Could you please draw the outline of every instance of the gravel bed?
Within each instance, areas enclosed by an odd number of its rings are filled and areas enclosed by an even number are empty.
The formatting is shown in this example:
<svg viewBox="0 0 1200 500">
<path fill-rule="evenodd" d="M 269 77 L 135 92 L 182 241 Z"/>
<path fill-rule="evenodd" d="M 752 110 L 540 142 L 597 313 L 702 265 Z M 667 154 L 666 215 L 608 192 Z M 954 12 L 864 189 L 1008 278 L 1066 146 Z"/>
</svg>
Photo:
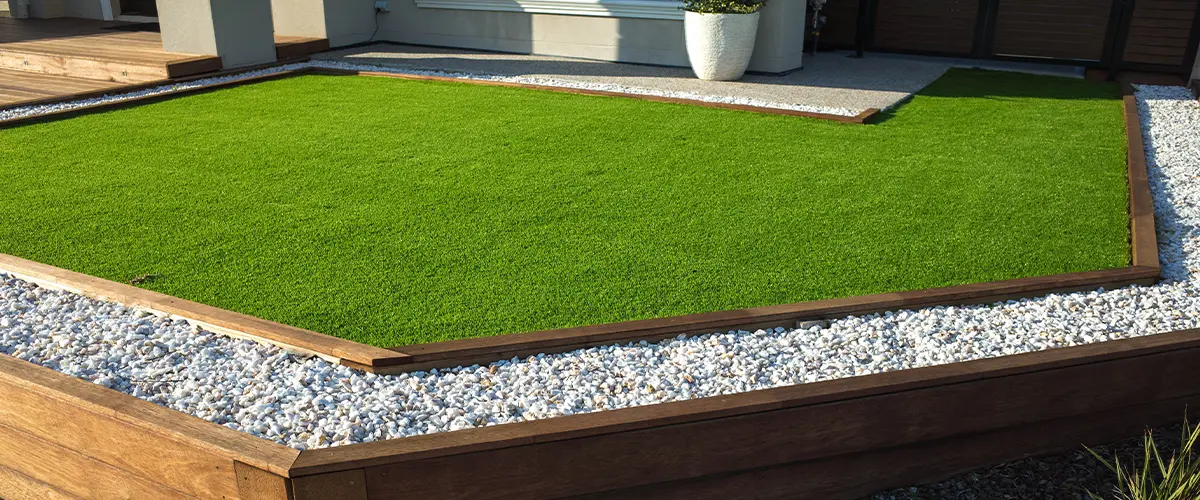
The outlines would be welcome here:
<svg viewBox="0 0 1200 500">
<path fill-rule="evenodd" d="M 470 80 L 493 81 L 633 94 L 676 98 L 706 102 L 722 103 L 846 116 L 855 116 L 864 110 L 782 103 L 737 96 L 706 95 L 693 92 L 674 91 L 635 87 L 610 83 L 585 82 L 551 78 L 412 69 L 324 60 L 307 61 L 225 76 L 194 80 L 184 83 L 165 85 L 137 91 L 53 104 L 36 105 L 0 110 L 0 121 L 27 117 L 147 96 L 174 92 L 214 84 L 273 74 L 308 67 L 369 71 L 426 76 L 436 76 Z"/>
<path fill-rule="evenodd" d="M 200 331 L 191 325 L 5 277 L 0 285 L 0 351 L 236 429 L 301 449 L 354 443 L 717 395 L 1117 339 L 1200 326 L 1200 287 L 1194 270 L 1200 265 L 1200 182 L 1200 104 L 1183 87 L 1144 87 L 1138 92 L 1158 221 L 1158 234 L 1165 281 L 1157 286 L 1058 295 L 979 306 L 930 308 L 832 320 L 825 328 L 723 333 L 649 343 L 606 346 L 467 367 L 392 376 L 365 374 L 315 358 L 301 359 L 272 347 Z"/>
</svg>

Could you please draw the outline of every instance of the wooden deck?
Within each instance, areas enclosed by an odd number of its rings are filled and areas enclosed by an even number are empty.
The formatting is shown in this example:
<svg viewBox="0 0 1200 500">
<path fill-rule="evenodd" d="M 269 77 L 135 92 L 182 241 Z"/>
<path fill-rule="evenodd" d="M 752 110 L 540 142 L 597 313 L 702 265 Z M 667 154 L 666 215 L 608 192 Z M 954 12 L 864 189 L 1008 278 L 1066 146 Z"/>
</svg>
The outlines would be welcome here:
<svg viewBox="0 0 1200 500">
<path fill-rule="evenodd" d="M 114 89 L 126 86 L 126 84 L 108 81 L 95 80 L 0 69 L 0 107 L 16 104 L 54 98 L 66 94 L 70 95 Z"/>
<path fill-rule="evenodd" d="M 76 19 L 22 19 L 0 18 L 0 107 L 74 94 L 115 89 L 128 85 L 159 81 L 222 70 L 220 57 L 167 52 L 163 50 L 161 35 L 153 31 L 133 31 L 112 29 L 129 23 Z M 291 59 L 328 49 L 328 40 L 319 38 L 276 36 L 276 47 L 280 59 Z"/>
</svg>

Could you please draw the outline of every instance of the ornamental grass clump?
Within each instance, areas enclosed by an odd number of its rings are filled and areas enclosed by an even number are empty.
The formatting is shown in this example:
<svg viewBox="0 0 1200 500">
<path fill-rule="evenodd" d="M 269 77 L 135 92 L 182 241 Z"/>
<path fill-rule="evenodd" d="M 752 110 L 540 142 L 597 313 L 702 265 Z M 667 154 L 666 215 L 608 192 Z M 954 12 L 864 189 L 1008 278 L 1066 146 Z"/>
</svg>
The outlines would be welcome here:
<svg viewBox="0 0 1200 500">
<path fill-rule="evenodd" d="M 1117 500 L 1200 500 L 1200 458 L 1196 454 L 1194 446 L 1200 438 L 1200 427 L 1193 428 L 1184 420 L 1180 449 L 1168 459 L 1164 460 L 1151 433 L 1147 432 L 1144 441 L 1144 454 L 1141 468 L 1124 467 L 1117 456 L 1110 462 L 1088 447 L 1088 451 L 1116 475 L 1116 481 L 1110 498 Z M 1106 498 L 1089 491 L 1088 493 L 1093 500 L 1102 500 Z"/>
<path fill-rule="evenodd" d="M 684 0 L 682 9 L 688 11 L 700 13 L 715 14 L 749 14 L 757 12 L 765 5 L 766 0 Z"/>
</svg>

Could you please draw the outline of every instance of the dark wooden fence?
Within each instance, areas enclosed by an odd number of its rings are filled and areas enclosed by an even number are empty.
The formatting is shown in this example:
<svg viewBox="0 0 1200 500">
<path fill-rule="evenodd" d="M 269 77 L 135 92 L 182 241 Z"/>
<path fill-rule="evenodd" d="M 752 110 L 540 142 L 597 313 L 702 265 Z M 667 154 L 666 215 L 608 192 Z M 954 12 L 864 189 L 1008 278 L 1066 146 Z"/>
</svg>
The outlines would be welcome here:
<svg viewBox="0 0 1200 500">
<path fill-rule="evenodd" d="M 1200 40 L 1200 17 L 1197 13 L 1200 0 L 829 0 L 824 10 L 827 20 L 821 39 L 822 48 L 864 49 L 876 51 L 1071 63 L 1112 70 L 1152 71 L 1185 74 L 1190 72 Z"/>
</svg>

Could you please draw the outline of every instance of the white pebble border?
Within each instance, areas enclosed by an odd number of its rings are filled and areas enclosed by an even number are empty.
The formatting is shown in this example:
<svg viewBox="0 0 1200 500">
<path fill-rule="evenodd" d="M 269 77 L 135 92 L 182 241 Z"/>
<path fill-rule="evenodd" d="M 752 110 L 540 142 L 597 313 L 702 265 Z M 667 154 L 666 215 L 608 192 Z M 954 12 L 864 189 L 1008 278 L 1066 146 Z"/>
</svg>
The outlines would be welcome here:
<svg viewBox="0 0 1200 500">
<path fill-rule="evenodd" d="M 308 67 L 380 72 L 399 74 L 446 77 L 467 80 L 493 81 L 612 92 L 675 98 L 707 102 L 733 104 L 844 116 L 855 116 L 865 110 L 853 110 L 844 108 L 815 106 L 775 102 L 743 97 L 706 95 L 690 92 L 669 91 L 602 83 L 597 83 L 548 78 L 496 75 L 413 69 L 320 60 L 284 65 L 232 75 L 200 79 L 182 83 L 166 85 L 130 92 L 52 104 L 35 105 L 0 110 L 0 122 L 72 109 L 82 108 L 146 96 L 168 93 L 214 84 L 273 74 Z"/>
<path fill-rule="evenodd" d="M 242 431 L 300 449 L 346 444 L 703 397 L 1118 339 L 1200 326 L 1200 229 L 1200 104 L 1182 87 L 1144 87 L 1139 91 L 1165 281 L 1157 286 L 1060 295 L 982 306 L 929 308 L 834 320 L 825 328 L 723 333 L 651 343 L 606 346 L 454 369 L 390 376 L 365 374 L 315 358 L 301 359 L 276 348 L 199 331 L 187 323 L 132 311 L 120 305 L 42 288 L 11 277 L 0 283 L 0 351 Z"/>
</svg>

